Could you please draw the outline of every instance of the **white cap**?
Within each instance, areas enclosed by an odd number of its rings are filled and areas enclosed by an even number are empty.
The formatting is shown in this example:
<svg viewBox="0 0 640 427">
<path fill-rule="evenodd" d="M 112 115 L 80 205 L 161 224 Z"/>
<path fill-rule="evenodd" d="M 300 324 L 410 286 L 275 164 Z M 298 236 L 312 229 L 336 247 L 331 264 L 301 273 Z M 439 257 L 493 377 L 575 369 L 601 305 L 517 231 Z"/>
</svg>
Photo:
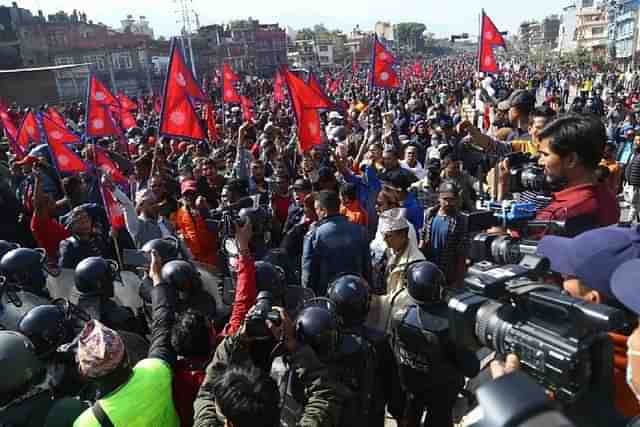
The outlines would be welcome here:
<svg viewBox="0 0 640 427">
<path fill-rule="evenodd" d="M 405 209 L 399 208 L 394 208 L 386 211 L 380 214 L 379 220 L 379 224 L 380 232 L 383 233 L 408 229 L 410 225 L 406 218 L 405 213 Z"/>
</svg>

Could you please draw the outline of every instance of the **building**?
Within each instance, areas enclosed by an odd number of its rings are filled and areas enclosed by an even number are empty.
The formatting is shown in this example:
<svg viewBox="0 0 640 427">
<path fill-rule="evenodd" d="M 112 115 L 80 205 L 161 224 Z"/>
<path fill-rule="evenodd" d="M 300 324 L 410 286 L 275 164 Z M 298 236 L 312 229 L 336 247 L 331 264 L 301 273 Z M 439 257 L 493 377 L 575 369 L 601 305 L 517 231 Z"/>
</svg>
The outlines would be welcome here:
<svg viewBox="0 0 640 427">
<path fill-rule="evenodd" d="M 543 49 L 550 50 L 554 49 L 557 45 L 561 20 L 558 15 L 552 15 L 543 19 L 541 26 Z"/>
<path fill-rule="evenodd" d="M 577 8 L 575 3 L 568 6 L 564 7 L 562 12 L 558 38 L 558 50 L 560 54 L 572 52 L 577 48 L 576 34 L 577 14 Z"/>
<path fill-rule="evenodd" d="M 604 56 L 607 54 L 608 40 L 608 20 L 607 11 L 605 7 L 598 5 L 599 6 L 582 7 L 577 12 L 576 19 L 576 37 L 577 47 L 588 51 L 598 56 Z"/>
<path fill-rule="evenodd" d="M 620 63 L 626 65 L 632 65 L 634 56 L 636 51 L 638 19 L 638 0 L 620 0 L 608 3 L 608 16 L 614 19 L 615 25 L 610 30 L 609 36 L 612 37 L 613 45 L 613 58 Z"/>
<path fill-rule="evenodd" d="M 262 77 L 272 77 L 279 66 L 287 63 L 287 36 L 284 30 L 277 24 L 262 24 L 257 20 L 249 18 L 245 20 L 232 21 L 227 25 L 212 25 L 200 27 L 193 40 L 197 58 L 209 71 L 213 68 L 218 68 L 224 63 L 230 64 L 236 72 L 245 73 Z"/>
<path fill-rule="evenodd" d="M 394 30 L 393 25 L 387 22 L 378 21 L 375 25 L 374 30 L 375 34 L 381 39 L 388 41 L 394 41 Z"/>
<path fill-rule="evenodd" d="M 127 15 L 126 19 L 122 20 L 121 23 L 122 27 L 121 27 L 120 31 L 126 33 L 140 34 L 148 36 L 153 39 L 154 35 L 154 32 L 145 16 L 140 16 L 138 21 L 134 20 L 132 15 Z"/>
</svg>

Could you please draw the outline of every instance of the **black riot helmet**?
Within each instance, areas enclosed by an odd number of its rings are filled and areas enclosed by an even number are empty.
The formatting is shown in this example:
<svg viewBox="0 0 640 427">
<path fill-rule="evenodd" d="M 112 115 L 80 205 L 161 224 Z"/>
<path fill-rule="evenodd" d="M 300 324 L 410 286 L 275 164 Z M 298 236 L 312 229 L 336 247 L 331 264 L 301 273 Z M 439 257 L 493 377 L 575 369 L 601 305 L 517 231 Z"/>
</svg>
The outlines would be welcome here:
<svg viewBox="0 0 640 427">
<path fill-rule="evenodd" d="M 192 293 L 201 288 L 201 281 L 199 273 L 191 263 L 181 260 L 175 260 L 167 263 L 161 268 L 161 280 L 171 286 L 175 287 L 181 300 L 187 299 Z"/>
<path fill-rule="evenodd" d="M 272 294 L 274 301 L 280 305 L 284 298 L 285 284 L 285 272 L 280 268 L 269 262 L 261 261 L 255 262 L 256 276 L 256 282 L 257 292 L 266 291 L 270 292 Z"/>
<path fill-rule="evenodd" d="M 43 378 L 45 371 L 45 365 L 37 358 L 34 347 L 30 340 L 22 334 L 12 331 L 0 331 L 0 367 L 2 379 L 0 382 L 0 407 L 5 405 L 17 397 L 28 391 L 31 387 L 39 382 Z"/>
<path fill-rule="evenodd" d="M 23 289 L 37 294 L 46 295 L 47 293 L 45 288 L 46 282 L 46 254 L 44 250 L 40 249 L 19 248 L 8 251 L 0 261 L 0 272 L 6 277 L 8 285 L 14 285 Z"/>
<path fill-rule="evenodd" d="M 360 325 L 365 321 L 369 311 L 370 302 L 369 287 L 367 282 L 360 276 L 351 274 L 347 274 L 339 277 L 330 284 L 327 291 L 327 297 L 335 304 L 337 313 L 341 318 L 344 327 L 352 327 Z"/>
<path fill-rule="evenodd" d="M 113 283 L 116 277 L 118 268 L 116 263 L 111 260 L 106 260 L 100 257 L 90 257 L 83 260 L 76 266 L 74 276 L 76 290 L 81 294 L 86 295 L 95 295 L 110 298 L 114 296 L 114 287 Z"/>
<path fill-rule="evenodd" d="M 0 259 L 8 252 L 14 249 L 16 249 L 20 247 L 20 245 L 16 243 L 7 241 L 5 240 L 0 240 Z"/>
<path fill-rule="evenodd" d="M 149 253 L 154 250 L 158 253 L 163 263 L 179 259 L 180 252 L 180 248 L 178 240 L 173 236 L 165 238 L 159 239 L 153 239 L 144 244 L 141 249 L 143 252 L 147 252 Z"/>
<path fill-rule="evenodd" d="M 252 230 L 252 234 L 255 236 L 261 236 L 265 234 L 268 230 L 269 220 L 269 216 L 265 209 L 259 207 L 255 208 L 251 207 L 252 208 L 243 208 L 238 212 L 238 216 L 242 222 L 246 221 L 247 219 L 251 222 Z"/>
<path fill-rule="evenodd" d="M 300 343 L 306 344 L 312 347 L 320 359 L 325 360 L 329 359 L 337 352 L 339 337 L 339 323 L 334 304 L 329 300 L 325 298 L 316 298 L 307 302 L 298 315 L 295 322 L 296 338 Z"/>
<path fill-rule="evenodd" d="M 444 274 L 435 264 L 428 261 L 418 261 L 409 265 L 406 270 L 406 285 L 407 291 L 412 299 L 419 305 L 425 305 L 441 301 L 443 288 L 447 285 Z"/>
<path fill-rule="evenodd" d="M 22 317 L 18 324 L 18 331 L 26 336 L 34 345 L 35 351 L 38 356 L 45 356 L 56 350 L 58 346 L 65 343 L 68 339 L 73 337 L 73 332 L 71 328 L 67 323 L 67 316 L 63 307 L 56 305 L 42 305 L 33 308 Z"/>
</svg>

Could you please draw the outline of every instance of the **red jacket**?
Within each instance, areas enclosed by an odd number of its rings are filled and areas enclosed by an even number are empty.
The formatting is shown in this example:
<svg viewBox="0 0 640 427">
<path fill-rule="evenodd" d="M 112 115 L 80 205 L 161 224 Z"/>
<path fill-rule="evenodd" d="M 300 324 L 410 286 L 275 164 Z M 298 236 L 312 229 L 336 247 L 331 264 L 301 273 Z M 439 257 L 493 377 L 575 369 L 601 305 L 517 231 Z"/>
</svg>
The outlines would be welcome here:
<svg viewBox="0 0 640 427">
<path fill-rule="evenodd" d="M 241 255 L 238 259 L 238 271 L 235 295 L 230 320 L 220 335 L 220 338 L 226 336 L 234 335 L 239 330 L 246 315 L 250 308 L 255 305 L 257 293 L 256 286 L 256 273 L 255 262 L 252 256 L 247 256 Z"/>
<path fill-rule="evenodd" d="M 181 421 L 181 427 L 189 427 L 193 426 L 194 412 L 193 404 L 202 383 L 206 375 L 206 368 L 211 358 L 206 358 L 191 358 L 178 360 L 174 369 L 173 392 L 174 405 Z"/>
</svg>

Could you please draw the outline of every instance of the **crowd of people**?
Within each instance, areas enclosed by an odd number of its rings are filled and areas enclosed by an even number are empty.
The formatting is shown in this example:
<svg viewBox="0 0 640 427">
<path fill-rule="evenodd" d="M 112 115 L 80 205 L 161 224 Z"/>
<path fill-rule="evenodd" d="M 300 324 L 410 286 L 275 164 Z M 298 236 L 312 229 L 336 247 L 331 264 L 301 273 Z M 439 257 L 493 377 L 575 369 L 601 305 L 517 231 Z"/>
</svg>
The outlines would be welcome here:
<svg viewBox="0 0 640 427">
<path fill-rule="evenodd" d="M 322 143 L 302 152 L 293 105 L 273 98 L 273 80 L 247 79 L 237 89 L 254 100 L 256 119 L 246 120 L 239 106 L 222 103 L 222 89 L 213 82 L 208 88 L 216 119 L 207 139 L 194 142 L 158 133 L 159 112 L 152 97 L 137 98 L 136 124 L 121 138 L 88 138 L 70 147 L 90 166 L 86 173 L 61 173 L 47 145 L 34 143 L 26 156 L 16 156 L 6 143 L 0 151 L 0 275 L 0 426 L 228 426 L 233 427 L 318 426 L 381 426 L 393 418 L 399 426 L 449 426 L 472 423 L 460 401 L 474 402 L 472 384 L 499 381 L 523 370 L 517 354 L 499 355 L 489 364 L 473 349 L 465 348 L 450 337 L 448 300 L 466 290 L 465 280 L 475 259 L 470 253 L 476 232 L 504 242 L 533 241 L 537 256 L 550 260 L 545 282 L 577 300 L 619 309 L 628 321 L 622 329 L 608 331 L 612 348 L 605 363 L 593 367 L 587 392 L 561 409 L 573 426 L 629 426 L 640 413 L 640 294 L 635 289 L 640 272 L 640 123 L 640 87 L 638 73 L 569 65 L 506 62 L 498 75 L 475 73 L 474 58 L 465 55 L 426 60 L 421 75 L 406 75 L 398 90 L 368 88 L 366 69 L 323 76 L 335 107 L 321 111 Z M 27 113 L 60 115 L 68 129 L 81 135 L 85 129 L 85 104 L 26 106 L 16 103 L 4 106 L 10 120 L 19 124 Z M 526 220 L 472 226 L 476 213 L 490 211 L 493 218 L 516 206 L 530 209 Z M 98 157 L 106 155 L 111 170 L 98 166 Z M 497 262 L 490 246 L 485 260 Z"/>
</svg>

